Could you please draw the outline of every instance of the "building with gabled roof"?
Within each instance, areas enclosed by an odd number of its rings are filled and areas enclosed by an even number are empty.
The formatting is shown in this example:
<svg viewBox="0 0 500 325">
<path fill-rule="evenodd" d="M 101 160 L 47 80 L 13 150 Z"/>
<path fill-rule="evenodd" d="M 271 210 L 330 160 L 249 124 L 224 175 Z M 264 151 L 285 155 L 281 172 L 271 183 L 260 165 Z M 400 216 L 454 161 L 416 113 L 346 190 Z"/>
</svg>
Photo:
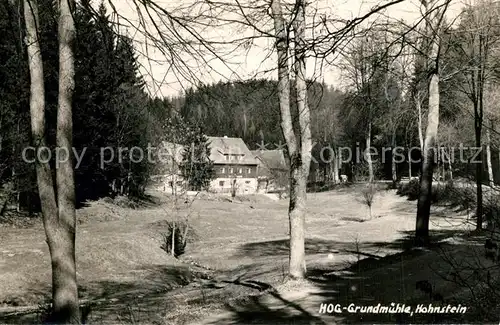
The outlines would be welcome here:
<svg viewBox="0 0 500 325">
<path fill-rule="evenodd" d="M 225 137 L 207 137 L 209 141 L 210 155 L 210 159 L 214 165 L 216 177 L 211 183 L 210 189 L 217 192 L 225 192 L 229 193 L 233 191 L 240 194 L 252 194 L 256 192 L 257 188 L 257 171 L 258 161 L 241 138 Z"/>
<path fill-rule="evenodd" d="M 283 150 L 279 149 L 277 150 L 255 150 L 251 152 L 256 158 L 259 161 L 257 179 L 258 177 L 258 192 L 269 192 L 283 190 L 286 186 L 285 184 L 288 178 L 289 168 Z"/>
</svg>

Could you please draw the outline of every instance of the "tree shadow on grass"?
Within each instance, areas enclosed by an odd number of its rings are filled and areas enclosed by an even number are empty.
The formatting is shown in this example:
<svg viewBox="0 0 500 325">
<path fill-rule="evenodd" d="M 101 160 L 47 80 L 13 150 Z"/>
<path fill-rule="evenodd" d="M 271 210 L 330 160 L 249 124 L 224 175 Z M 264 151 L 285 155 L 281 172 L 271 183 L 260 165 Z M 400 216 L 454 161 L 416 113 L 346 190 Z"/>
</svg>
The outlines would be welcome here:
<svg viewBox="0 0 500 325">
<path fill-rule="evenodd" d="M 379 258 L 380 256 L 367 252 L 382 248 L 386 248 L 392 250 L 408 250 L 414 246 L 413 237 L 414 231 L 401 231 L 401 238 L 391 242 L 362 242 L 364 241 L 354 242 L 329 240 L 320 238 L 306 238 L 305 243 L 305 247 L 306 255 L 323 254 L 337 254 L 341 253 L 360 254 L 366 257 L 370 257 Z M 236 257 L 249 257 L 253 258 L 279 256 L 288 256 L 289 252 L 289 239 L 274 240 L 248 243 L 241 246 Z M 431 246 L 437 245 L 442 241 L 448 238 L 458 236 L 465 236 L 461 230 L 442 230 L 436 231 L 430 230 L 430 236 L 432 241 Z"/>
<path fill-rule="evenodd" d="M 319 317 L 314 315 L 300 306 L 300 305 L 284 298 L 279 294 L 275 292 L 267 293 L 280 304 L 275 307 L 268 303 L 262 300 L 262 296 L 253 296 L 249 297 L 242 302 L 235 306 L 227 305 L 226 309 L 230 312 L 226 317 L 215 320 L 208 324 L 297 324 L 324 325 L 328 324 Z"/>
<path fill-rule="evenodd" d="M 341 269 L 312 264 L 308 271 L 308 282 L 315 289 L 303 298 L 293 299 L 275 291 L 271 285 L 261 280 L 266 274 L 256 275 L 255 270 L 259 263 L 242 267 L 237 281 L 219 281 L 223 286 L 207 286 L 198 281 L 202 277 L 187 267 L 176 265 L 169 266 L 161 265 L 138 269 L 135 277 L 129 281 L 121 279 L 100 281 L 83 286 L 81 291 L 90 306 L 89 323 L 165 323 L 166 316 L 177 322 L 183 317 L 187 317 L 185 322 L 191 321 L 193 310 L 210 306 L 226 309 L 226 318 L 214 320 L 213 324 L 327 324 L 335 322 L 342 323 L 425 323 L 462 322 L 463 320 L 449 314 L 441 315 L 418 315 L 413 317 L 391 314 L 318 314 L 322 303 L 338 303 L 345 307 L 354 302 L 357 306 L 382 304 L 388 306 L 392 302 L 411 305 L 432 303 L 431 299 L 417 290 L 415 283 L 422 280 L 429 281 L 448 300 L 459 288 L 443 281 L 436 271 L 448 272 L 447 265 L 439 256 L 443 249 L 469 251 L 471 246 L 481 242 L 480 237 L 442 243 L 446 238 L 463 236 L 459 231 L 431 231 L 432 238 L 438 243 L 425 250 L 412 249 L 412 232 L 405 233 L 400 239 L 390 242 L 365 242 L 354 251 L 351 243 L 309 238 L 306 242 L 307 255 L 337 252 L 361 257 L 359 261 Z M 281 240 L 244 244 L 238 254 L 248 257 L 258 258 L 264 256 L 267 261 L 281 258 L 288 254 L 288 240 Z M 25 316 L 0 314 L 0 323 L 40 323 L 39 318 Z M 396 249 L 403 252 L 382 257 L 372 252 L 380 248 Z M 230 297 L 252 296 L 242 301 L 231 302 Z M 167 315 L 180 306 L 185 310 L 174 316 Z M 467 322 L 473 322 L 478 320 L 470 317 Z M 252 274 L 245 279 L 245 273 Z"/>
<path fill-rule="evenodd" d="M 161 320 L 161 316 L 165 311 L 165 302 L 169 300 L 167 294 L 193 282 L 198 275 L 187 267 L 157 265 L 152 267 L 137 269 L 137 276 L 130 280 L 106 280 L 82 284 L 79 288 L 80 301 L 82 313 L 86 313 L 87 322 L 94 323 L 100 323 L 107 321 L 125 323 L 134 323 L 138 321 L 156 321 Z M 35 310 L 31 309 L 24 312 L 12 310 L 6 310 L 0 313 L 0 323 L 24 324 L 29 323 L 39 323 L 43 321 L 48 311 L 50 300 L 50 286 L 46 286 L 34 289 L 41 299 L 39 308 Z"/>
<path fill-rule="evenodd" d="M 474 249 L 480 254 L 484 237 L 470 237 L 457 230 L 430 231 L 433 244 L 425 249 L 413 249 L 413 232 L 405 232 L 401 238 L 391 242 L 366 242 L 359 246 L 357 251 L 353 251 L 349 243 L 317 239 L 306 239 L 306 254 L 318 254 L 336 252 L 349 253 L 359 256 L 359 260 L 339 270 L 328 266 L 314 265 L 308 269 L 308 280 L 315 289 L 300 301 L 293 302 L 298 308 L 301 322 L 296 323 L 312 324 L 320 319 L 325 323 L 339 322 L 345 324 L 354 323 L 437 323 L 478 322 L 478 318 L 472 313 L 466 314 L 424 314 L 384 313 L 348 313 L 344 310 L 343 314 L 319 314 L 319 309 L 322 303 L 339 304 L 344 307 L 354 304 L 354 306 L 384 305 L 390 307 L 392 303 L 409 306 L 413 309 L 419 304 L 439 306 L 443 303 L 416 288 L 417 281 L 428 281 L 437 293 L 445 298 L 445 303 L 467 305 L 467 301 L 460 301 L 454 298 L 455 293 L 463 291 L 464 288 L 445 279 L 451 271 L 448 261 L 442 258 L 443 253 L 461 255 Z M 283 314 L 290 301 L 283 303 L 283 309 L 270 309 L 259 301 L 248 303 L 247 309 L 227 308 L 234 316 L 233 320 L 244 322 L 254 313 L 271 323 L 272 317 L 276 317 L 280 320 L 292 318 Z M 288 254 L 288 239 L 246 244 L 241 249 L 240 254 L 256 258 L 260 256 L 280 256 Z M 382 256 L 364 252 L 365 249 L 372 250 L 379 248 L 398 249 L 399 253 Z"/>
</svg>

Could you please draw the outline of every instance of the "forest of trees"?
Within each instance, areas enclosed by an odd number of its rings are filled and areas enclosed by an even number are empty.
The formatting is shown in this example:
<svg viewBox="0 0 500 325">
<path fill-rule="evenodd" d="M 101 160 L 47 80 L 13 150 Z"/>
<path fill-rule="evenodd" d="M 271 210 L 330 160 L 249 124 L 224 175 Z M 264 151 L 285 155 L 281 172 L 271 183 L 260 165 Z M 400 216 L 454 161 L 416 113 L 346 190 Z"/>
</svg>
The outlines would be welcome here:
<svg viewBox="0 0 500 325">
<path fill-rule="evenodd" d="M 74 146 L 78 153 L 86 151 L 75 175 L 78 202 L 119 193 L 140 194 L 154 168 L 147 163 L 128 163 L 126 154 L 122 162 L 114 161 L 99 169 L 99 147 L 146 147 L 148 143 L 157 144 L 160 140 L 158 133 L 167 118 L 175 114 L 190 123 L 201 125 L 206 135 L 241 137 L 251 149 L 257 149 L 263 142 L 270 150 L 285 142 L 282 134 L 276 81 L 262 79 L 201 85 L 173 98 L 150 98 L 138 71 L 137 58 L 129 38 L 114 31 L 103 5 L 96 13 L 85 0 L 77 8 L 75 16 L 77 34 L 75 39 Z M 360 147 L 362 152 L 368 145 L 376 148 L 402 146 L 409 148 L 421 145 L 419 136 L 426 124 L 419 126 L 414 86 L 417 75 L 409 71 L 412 59 L 417 56 L 406 44 L 389 39 L 387 33 L 377 31 L 353 43 L 342 63 L 350 88 L 341 90 L 317 81 L 308 81 L 312 136 L 314 144 L 313 153 L 320 166 L 323 181 L 334 180 L 328 173 L 336 168 L 322 162 L 334 160 L 320 155 L 321 148 Z M 0 9 L 13 19 L 3 20 L 0 27 L 9 37 L 3 38 L 0 50 L 2 79 L 7 81 L 0 86 L 2 96 L 1 139 L 2 183 L 12 185 L 22 202 L 35 198 L 34 169 L 20 159 L 22 150 L 29 142 L 28 88 L 29 82 L 24 44 L 20 39 L 24 33 L 15 7 L 4 0 Z M 444 73 L 449 75 L 442 81 L 440 145 L 448 147 L 461 143 L 473 146 L 474 120 L 476 96 L 467 88 L 467 72 L 457 73 L 457 67 L 463 67 L 458 58 L 467 59 L 460 51 L 470 51 L 471 35 L 467 35 L 467 24 L 474 24 L 472 12 L 470 21 L 463 20 L 461 24 L 443 31 L 443 45 L 440 54 Z M 55 119 L 57 92 L 57 40 L 50 36 L 57 30 L 56 16 L 55 6 L 49 2 L 40 6 L 42 55 L 46 76 L 47 125 L 49 144 L 55 146 Z M 495 62 L 494 42 L 498 39 L 497 30 L 489 27 L 487 43 L 488 52 L 487 79 L 480 107 L 485 113 L 483 131 L 491 144 L 496 142 L 494 102 L 497 88 L 493 82 L 497 69 L 490 62 Z M 385 165 L 375 164 L 373 173 L 384 179 L 399 179 L 413 170 L 413 176 L 418 174 L 419 164 L 399 163 L 395 171 L 388 156 Z M 496 146 L 490 146 L 490 161 L 482 167 L 484 178 L 492 181 L 500 178 L 500 174 L 493 175 L 491 164 L 499 164 Z M 343 166 L 342 172 L 352 177 L 353 170 L 361 175 L 369 174 L 370 162 L 365 159 L 359 166 Z M 451 166 L 456 175 L 474 176 L 477 172 L 467 165 Z M 423 94 L 419 94 L 421 120 L 427 109 Z M 460 99 L 470 97 L 472 110 Z M 414 151 L 412 159 L 418 159 L 419 152 Z M 451 165 L 442 165 L 447 171 Z"/>
<path fill-rule="evenodd" d="M 135 159 L 128 155 L 102 166 L 102 147 L 112 149 L 157 146 L 163 141 L 200 144 L 199 154 L 207 155 L 205 135 L 241 137 L 252 150 L 263 144 L 271 149 L 285 143 L 290 167 L 290 274 L 293 279 L 306 277 L 304 230 L 307 181 L 339 182 L 339 171 L 353 180 L 389 179 L 395 183 L 403 177 L 420 175 L 416 234 L 419 244 L 427 244 L 433 178 L 451 180 L 459 176 L 473 179 L 477 186 L 476 219 L 478 231 L 483 227 L 483 184 L 492 185 L 500 180 L 500 156 L 497 103 L 500 96 L 500 19 L 498 2 L 487 1 L 465 6 L 456 25 L 444 18 L 449 1 L 432 8 L 436 1 L 422 1 L 424 22 L 410 28 L 404 21 L 359 31 L 348 22 L 339 35 L 355 35 L 342 45 L 341 57 L 335 62 L 348 86 L 341 90 L 316 80 L 306 80 L 306 52 L 313 51 L 318 58 L 336 50 L 329 45 L 337 34 L 309 40 L 304 30 L 309 27 L 305 1 L 297 0 L 293 8 L 274 0 L 262 10 L 271 17 L 277 55 L 277 80 L 257 79 L 201 84 L 171 98 L 152 98 L 139 71 L 139 62 L 132 38 L 113 24 L 103 3 L 96 10 L 89 1 L 51 1 L 24 0 L 20 2 L 3 0 L 0 6 L 0 30 L 0 71 L 0 182 L 20 208 L 41 210 L 52 257 L 54 296 L 63 299 L 54 308 L 71 306 L 70 318 L 76 315 L 75 230 L 74 204 L 102 197 L 118 195 L 142 196 L 152 175 L 159 171 L 146 159 Z M 70 162 L 57 169 L 58 159 L 32 164 L 21 159 L 29 145 L 74 148 L 83 158 L 76 169 Z M 340 165 L 341 148 L 375 148 L 379 155 Z M 480 163 L 471 163 L 476 151 L 465 151 L 465 159 L 456 149 L 463 146 L 481 148 Z M 396 164 L 391 151 L 385 153 L 382 148 L 394 148 L 403 147 L 404 160 Z M 258 25 L 259 19 L 250 20 L 252 30 L 264 34 Z M 207 187 L 202 179 L 189 185 L 197 189 Z M 325 147 L 332 148 L 328 157 L 321 157 Z M 389 156 L 384 164 L 380 163 L 381 154 Z M 421 158 L 423 162 L 412 164 L 408 160 Z M 213 170 L 202 167 L 203 173 L 212 174 Z M 228 11 L 234 10 L 234 6 L 226 4 Z M 432 151 L 438 146 L 445 151 Z"/>
<path fill-rule="evenodd" d="M 117 148 L 147 147 L 148 142 L 154 144 L 160 140 L 157 132 L 161 127 L 161 123 L 171 112 L 170 103 L 166 100 L 150 97 L 144 88 L 144 84 L 138 72 L 137 58 L 131 41 L 126 35 L 116 34 L 103 4 L 96 13 L 87 1 L 81 1 L 75 11 L 76 35 L 74 41 L 75 69 L 75 87 L 72 101 L 74 126 L 73 145 L 77 153 L 84 158 L 75 170 L 76 197 L 78 202 L 109 195 L 122 194 L 141 195 L 153 167 L 146 160 L 130 164 L 129 154 L 124 154 L 122 161 L 114 160 L 100 168 L 100 149 L 104 147 Z M 0 30 L 5 35 L 0 42 L 0 74 L 3 81 L 0 86 L 1 102 L 1 181 L 12 188 L 13 192 L 20 192 L 20 199 L 24 208 L 38 203 L 26 201 L 37 198 L 34 171 L 34 166 L 22 160 L 22 149 L 30 145 L 29 100 L 29 78 L 24 39 L 24 28 L 16 6 L 7 1 L 2 1 L 0 5 L 0 16 L 11 17 L 0 22 Z M 54 37 L 57 33 L 57 11 L 55 2 L 45 1 L 39 4 L 41 50 L 45 75 L 46 125 L 48 144 L 51 149 L 55 147 L 56 116 L 58 91 L 58 41 Z"/>
</svg>

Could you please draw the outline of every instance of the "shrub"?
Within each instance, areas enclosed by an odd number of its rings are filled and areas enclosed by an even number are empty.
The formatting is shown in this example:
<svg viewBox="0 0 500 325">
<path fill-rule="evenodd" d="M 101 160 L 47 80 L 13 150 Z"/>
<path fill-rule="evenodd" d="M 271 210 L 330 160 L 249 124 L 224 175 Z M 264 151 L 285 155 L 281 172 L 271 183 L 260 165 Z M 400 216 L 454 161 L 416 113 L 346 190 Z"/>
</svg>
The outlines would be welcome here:
<svg viewBox="0 0 500 325">
<path fill-rule="evenodd" d="M 167 253 L 172 255 L 173 250 L 173 257 L 178 257 L 184 254 L 189 238 L 193 238 L 193 230 L 186 221 L 167 221 L 167 230 L 161 234 L 162 238 L 161 237 L 162 243 L 161 248 L 167 252 Z"/>
<path fill-rule="evenodd" d="M 415 179 L 411 179 L 408 183 L 401 183 L 398 185 L 397 194 L 403 196 L 407 196 L 409 200 L 414 200 L 418 199 L 420 189 L 420 185 L 419 180 Z"/>
<path fill-rule="evenodd" d="M 459 202 L 465 200 L 467 196 L 466 189 L 461 189 L 455 187 L 452 181 L 445 182 L 445 185 L 437 184 L 433 184 L 432 188 L 431 197 L 431 203 L 446 202 L 452 203 Z M 409 200 L 417 200 L 419 196 L 420 189 L 420 185 L 419 180 L 415 179 L 411 179 L 408 183 L 401 183 L 398 185 L 397 194 L 403 196 L 407 196 Z"/>
<path fill-rule="evenodd" d="M 362 198 L 361 202 L 368 207 L 369 211 L 369 216 L 371 220 L 372 214 L 372 207 L 374 198 L 376 193 L 377 193 L 378 189 L 377 185 L 372 183 L 369 183 L 362 189 L 361 194 L 362 194 Z"/>
<path fill-rule="evenodd" d="M 347 183 L 343 183 L 325 182 L 311 182 L 307 184 L 307 192 L 322 192 L 329 191 L 341 188 L 349 187 L 351 184 Z"/>
<path fill-rule="evenodd" d="M 454 203 L 457 199 L 457 197 L 460 197 L 462 191 L 455 187 L 452 181 L 447 181 L 444 186 L 438 183 L 436 186 L 433 186 L 432 193 L 432 197 L 431 199 L 432 203 L 445 202 Z"/>
<path fill-rule="evenodd" d="M 387 185 L 385 189 L 388 190 L 398 190 L 400 188 L 401 184 L 401 182 L 397 181 L 395 182 L 391 182 Z"/>
<path fill-rule="evenodd" d="M 484 203 L 483 206 L 483 210 L 484 214 L 486 223 L 487 221 L 488 227 L 491 231 L 492 230 L 498 231 L 494 225 L 498 225 L 500 220 L 500 203 L 499 199 L 496 194 L 492 196 L 487 198 Z"/>
</svg>

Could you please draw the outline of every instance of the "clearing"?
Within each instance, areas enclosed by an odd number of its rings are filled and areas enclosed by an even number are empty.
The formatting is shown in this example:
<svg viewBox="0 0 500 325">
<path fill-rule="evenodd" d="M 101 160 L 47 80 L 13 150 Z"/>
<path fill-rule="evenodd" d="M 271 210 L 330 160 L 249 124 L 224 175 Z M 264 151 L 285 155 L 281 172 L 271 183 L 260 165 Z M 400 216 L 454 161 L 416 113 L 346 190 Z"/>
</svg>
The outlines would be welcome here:
<svg viewBox="0 0 500 325">
<path fill-rule="evenodd" d="M 192 205 L 180 210 L 190 214 L 190 222 L 196 233 L 196 240 L 188 244 L 186 253 L 176 260 L 161 249 L 161 232 L 166 229 L 166 220 L 172 219 L 171 198 L 160 192 L 151 192 L 152 200 L 137 207 L 128 207 L 109 200 L 100 200 L 78 210 L 77 259 L 78 278 L 82 302 L 90 306 L 89 323 L 119 323 L 152 322 L 165 324 L 224 324 L 247 323 L 274 324 L 281 323 L 322 324 L 352 321 L 402 321 L 393 315 L 334 315 L 318 314 L 320 303 L 389 304 L 393 302 L 410 304 L 429 303 L 429 298 L 416 290 L 415 283 L 420 280 L 428 280 L 448 303 L 460 301 L 465 289 L 442 278 L 453 269 L 443 256 L 473 257 L 482 253 L 480 238 L 465 236 L 470 227 L 466 216 L 441 207 L 433 208 L 431 223 L 434 237 L 442 243 L 429 250 L 409 250 L 408 238 L 415 226 L 416 203 L 396 195 L 394 190 L 380 190 L 375 197 L 370 219 L 367 207 L 360 201 L 360 185 L 326 192 L 308 194 L 306 251 L 309 277 L 308 281 L 283 285 L 288 261 L 288 235 L 287 200 L 274 200 L 263 195 L 247 196 L 231 202 L 228 197 L 206 195 L 195 200 Z M 0 323 L 39 322 L 50 295 L 50 263 L 42 224 L 38 222 L 30 228 L 16 228 L 5 226 L 0 228 Z"/>
</svg>

